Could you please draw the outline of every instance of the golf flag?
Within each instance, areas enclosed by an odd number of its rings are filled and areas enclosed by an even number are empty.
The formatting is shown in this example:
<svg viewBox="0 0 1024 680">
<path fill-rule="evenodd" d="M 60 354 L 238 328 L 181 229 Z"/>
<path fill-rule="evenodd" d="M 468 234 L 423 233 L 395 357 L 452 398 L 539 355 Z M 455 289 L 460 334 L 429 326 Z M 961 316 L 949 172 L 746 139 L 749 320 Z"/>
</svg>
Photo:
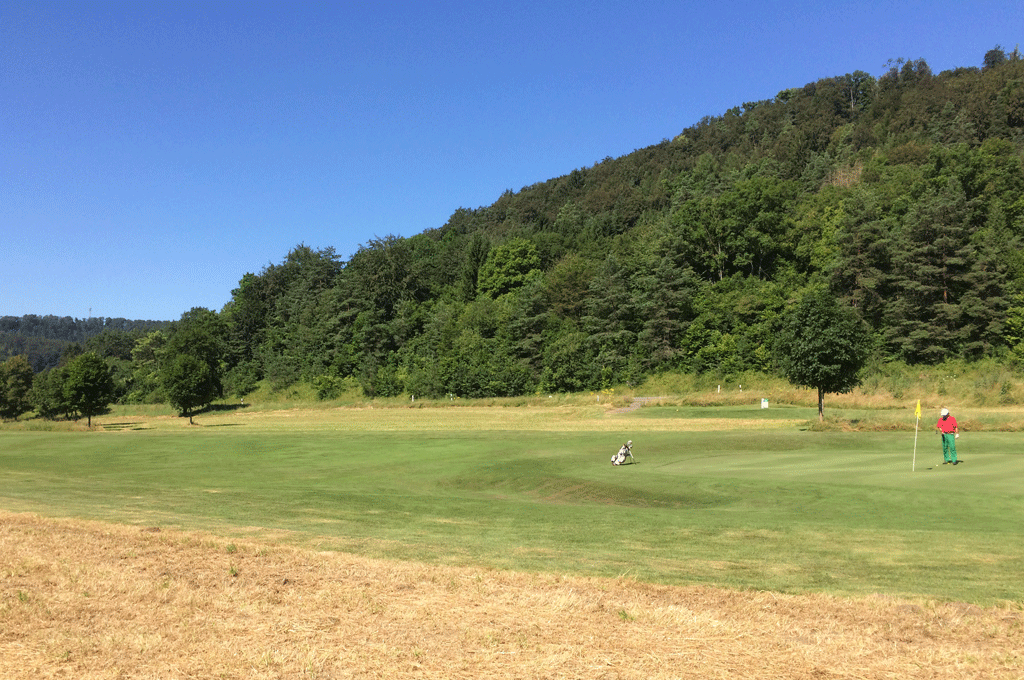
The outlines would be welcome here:
<svg viewBox="0 0 1024 680">
<path fill-rule="evenodd" d="M 915 413 L 917 419 L 921 419 L 921 408 L 920 399 L 918 399 L 916 408 Z"/>
</svg>

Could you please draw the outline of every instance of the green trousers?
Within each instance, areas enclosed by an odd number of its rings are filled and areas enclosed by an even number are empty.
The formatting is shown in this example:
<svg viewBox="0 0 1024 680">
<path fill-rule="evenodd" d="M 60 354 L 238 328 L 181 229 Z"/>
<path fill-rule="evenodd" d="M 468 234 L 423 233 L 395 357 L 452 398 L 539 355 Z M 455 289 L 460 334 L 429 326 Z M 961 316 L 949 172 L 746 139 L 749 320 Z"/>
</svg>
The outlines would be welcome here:
<svg viewBox="0 0 1024 680">
<path fill-rule="evenodd" d="M 955 442 L 955 433 L 944 433 L 941 435 L 942 441 L 944 462 L 957 463 L 957 456 Z"/>
</svg>

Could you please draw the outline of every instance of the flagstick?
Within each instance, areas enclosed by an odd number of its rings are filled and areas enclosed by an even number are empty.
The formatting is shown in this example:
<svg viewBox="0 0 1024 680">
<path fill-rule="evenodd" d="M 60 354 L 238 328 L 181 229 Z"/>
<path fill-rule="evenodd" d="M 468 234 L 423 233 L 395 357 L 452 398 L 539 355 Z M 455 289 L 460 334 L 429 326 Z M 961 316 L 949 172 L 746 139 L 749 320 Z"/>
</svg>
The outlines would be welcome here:
<svg viewBox="0 0 1024 680">
<path fill-rule="evenodd" d="M 916 449 L 918 433 L 920 419 L 918 416 L 915 426 L 915 435 L 914 450 L 912 466 L 912 472 L 916 471 Z"/>
</svg>

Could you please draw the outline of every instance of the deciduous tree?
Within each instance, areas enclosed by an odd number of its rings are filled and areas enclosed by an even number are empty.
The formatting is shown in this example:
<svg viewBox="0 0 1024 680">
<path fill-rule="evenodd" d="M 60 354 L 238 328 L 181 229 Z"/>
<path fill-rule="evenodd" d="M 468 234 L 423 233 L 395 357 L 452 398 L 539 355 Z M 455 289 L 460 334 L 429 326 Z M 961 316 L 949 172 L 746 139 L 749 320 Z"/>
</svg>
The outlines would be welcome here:
<svg viewBox="0 0 1024 680">
<path fill-rule="evenodd" d="M 88 418 L 88 427 L 91 427 L 91 417 L 105 412 L 114 397 L 114 383 L 111 371 L 105 361 L 91 351 L 78 356 L 67 365 L 64 386 L 64 395 L 71 410 Z"/>
<path fill-rule="evenodd" d="M 212 402 L 219 394 L 219 386 L 216 382 L 207 363 L 195 356 L 188 354 L 180 354 L 172 359 L 163 371 L 163 386 L 171 405 L 178 409 L 181 416 L 189 416 L 189 425 L 193 424 L 193 414 L 195 410 Z"/>
<path fill-rule="evenodd" d="M 226 353 L 227 327 L 223 319 L 210 310 L 203 308 L 195 308 L 183 314 L 179 321 L 171 324 L 168 341 L 162 351 L 161 364 L 166 367 L 172 364 L 181 355 L 189 355 L 203 362 L 208 367 L 208 378 L 215 394 L 204 403 L 209 403 L 213 398 L 222 396 L 221 372 Z"/>
<path fill-rule="evenodd" d="M 54 419 L 59 416 L 70 417 L 72 409 L 65 394 L 64 385 L 67 378 L 67 367 L 57 367 L 44 370 L 35 376 L 30 396 L 31 402 L 38 416 L 48 419 Z"/>
<path fill-rule="evenodd" d="M 497 297 L 523 286 L 533 272 L 539 273 L 540 260 L 535 246 L 528 239 L 514 238 L 492 250 L 479 272 L 478 285 L 479 291 L 491 297 Z"/>
<path fill-rule="evenodd" d="M 0 365 L 0 418 L 7 418 L 16 419 L 31 409 L 30 392 L 33 380 L 33 371 L 26 355 L 18 355 L 8 359 Z"/>
<path fill-rule="evenodd" d="M 825 393 L 845 393 L 860 384 L 859 374 L 867 358 L 870 344 L 870 334 L 866 325 L 853 308 L 841 305 L 827 289 L 809 292 L 796 306 L 785 321 L 778 340 L 777 349 L 783 374 L 793 384 L 817 389 L 819 421 L 823 420 L 823 401 Z"/>
</svg>

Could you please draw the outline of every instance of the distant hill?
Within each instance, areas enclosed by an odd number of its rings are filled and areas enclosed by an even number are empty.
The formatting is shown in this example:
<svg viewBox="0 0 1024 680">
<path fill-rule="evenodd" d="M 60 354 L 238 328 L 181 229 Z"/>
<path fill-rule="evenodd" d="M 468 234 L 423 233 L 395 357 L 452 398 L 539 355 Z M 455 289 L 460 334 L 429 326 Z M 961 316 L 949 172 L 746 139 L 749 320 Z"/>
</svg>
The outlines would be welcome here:
<svg viewBox="0 0 1024 680">
<path fill-rule="evenodd" d="M 92 339 L 105 333 L 136 334 L 140 335 L 151 330 L 164 329 L 169 325 L 170 321 L 132 320 L 120 318 L 91 317 L 87 319 L 53 316 L 26 315 L 21 317 L 9 316 L 0 317 L 0 359 L 25 354 L 36 372 L 58 365 L 61 356 L 68 347 L 76 344 L 83 347 Z"/>
</svg>

